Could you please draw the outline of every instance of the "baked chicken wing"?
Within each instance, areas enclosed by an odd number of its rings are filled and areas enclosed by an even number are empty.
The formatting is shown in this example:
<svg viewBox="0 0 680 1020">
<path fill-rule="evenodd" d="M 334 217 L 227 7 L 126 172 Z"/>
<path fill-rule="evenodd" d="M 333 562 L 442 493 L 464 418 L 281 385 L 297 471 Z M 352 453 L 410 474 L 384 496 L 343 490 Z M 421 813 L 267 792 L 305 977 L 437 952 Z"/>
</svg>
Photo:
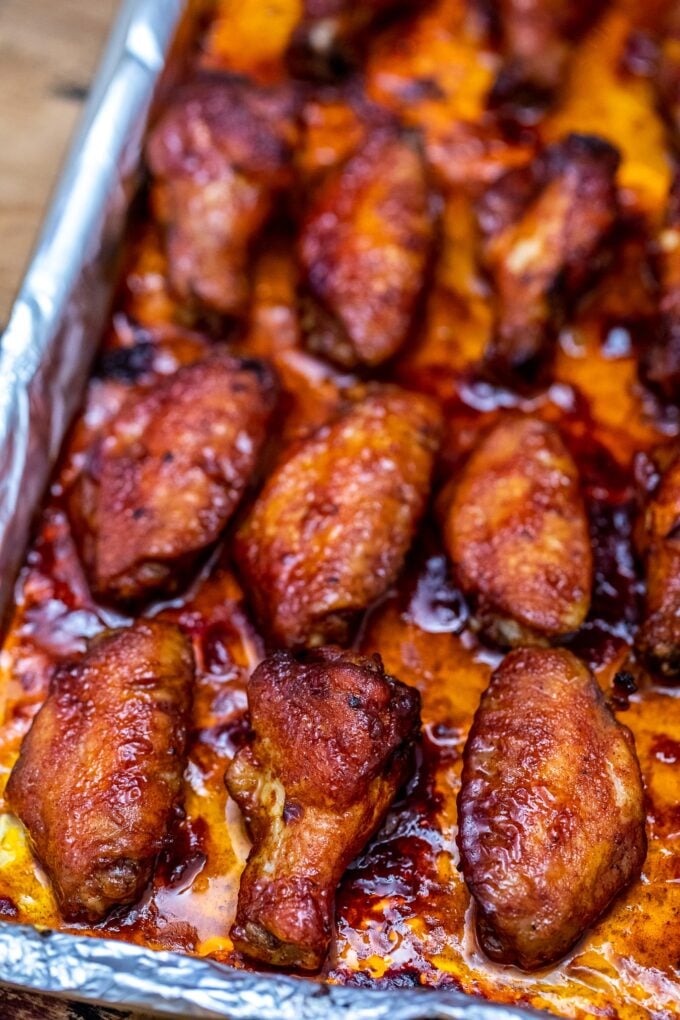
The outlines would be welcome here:
<svg viewBox="0 0 680 1020">
<path fill-rule="evenodd" d="M 506 60 L 492 90 L 490 101 L 493 106 L 510 103 L 519 107 L 542 108 L 548 104 L 561 84 L 569 54 L 573 45 L 593 23 L 606 4 L 606 0 L 508 0 L 500 0 L 494 7 L 495 24 Z"/>
<path fill-rule="evenodd" d="M 409 8 L 408 0 L 362 0 L 361 4 L 353 0 L 302 0 L 302 18 L 292 36 L 289 52 L 290 63 L 295 71 L 316 78 L 333 78 L 355 62 L 361 50 L 367 31 L 378 18 L 391 12 Z"/>
<path fill-rule="evenodd" d="M 509 371 L 531 379 L 538 370 L 556 335 L 559 316 L 566 299 L 574 299 L 592 274 L 598 251 L 617 218 L 617 203 L 615 181 L 620 156 L 609 143 L 597 137 L 573 134 L 551 146 L 529 168 L 510 171 L 490 188 L 480 205 L 480 222 L 486 237 L 485 262 L 495 288 L 498 305 L 496 335 L 486 358 L 491 368 L 506 378 Z"/>
<path fill-rule="evenodd" d="M 194 667 L 191 645 L 174 625 L 148 620 L 127 629 L 107 632 L 93 641 L 84 660 L 63 667 L 55 674 L 46 700 L 23 743 L 20 756 L 6 787 L 6 801 L 27 827 L 38 858 L 50 877 L 64 918 L 98 922 L 114 907 L 135 902 L 149 881 L 157 857 L 164 844 L 169 822 L 180 798 Z"/>
<path fill-rule="evenodd" d="M 397 576 L 426 503 L 441 426 L 439 410 L 430 399 L 387 386 L 364 398 L 327 426 L 293 446 L 268 481 L 235 539 L 236 558 L 258 614 L 274 641 L 286 647 L 323 644 L 329 641 L 344 643 L 358 614 L 384 593 Z"/>
<path fill-rule="evenodd" d="M 585 619 L 590 603 L 592 580 L 592 556 L 587 519 L 581 494 L 577 469 L 557 430 L 536 418 L 516 416 L 501 421 L 477 446 L 464 468 L 443 516 L 444 539 L 460 585 L 473 603 L 479 624 L 493 640 L 504 646 L 545 642 L 578 629 Z"/>
<path fill-rule="evenodd" d="M 146 152 L 153 180 L 152 193 L 154 210 L 165 231 L 170 281 L 179 298 L 224 315 L 239 315 L 246 310 L 250 292 L 248 274 L 251 246 L 271 213 L 276 194 L 289 183 L 292 148 L 295 138 L 293 97 L 291 91 L 268 89 L 240 80 L 215 75 L 205 77 L 180 90 L 151 135 Z"/>
<path fill-rule="evenodd" d="M 71 517 L 94 592 L 105 598 L 123 602 L 139 600 L 161 589 L 165 592 L 175 590 L 200 553 L 217 539 L 237 505 L 254 470 L 265 436 L 276 388 L 273 374 L 264 362 L 237 359 L 217 351 L 206 358 L 181 368 L 146 391 L 133 393 L 109 427 L 108 436 L 94 443 L 84 468 L 69 498 Z"/>
<path fill-rule="evenodd" d="M 319 969 L 329 949 L 335 893 L 344 870 L 379 827 L 396 793 L 409 774 L 410 754 L 420 728 L 419 693 L 385 673 L 378 657 L 368 658 L 326 647 L 296 659 L 289 653 L 279 652 L 260 665 L 251 678 L 248 691 L 252 741 L 239 751 L 226 775 L 227 788 L 245 815 L 254 843 L 240 885 L 237 914 L 231 935 L 237 950 L 272 965 Z"/>
<path fill-rule="evenodd" d="M 477 904 L 477 928 L 482 947 L 492 959 L 529 970 L 558 961 L 602 914 L 620 891 L 639 875 L 646 855 L 645 806 L 640 770 L 631 733 L 615 720 L 589 670 L 567 650 L 522 649 L 509 654 L 494 674 L 478 710 L 465 748 L 461 790 L 459 794 L 459 844 L 464 878 Z"/>
<path fill-rule="evenodd" d="M 408 337 L 424 282 L 434 231 L 424 159 L 413 140 L 391 126 L 374 129 L 369 140 L 338 170 L 331 173 L 322 185 L 303 223 L 299 248 L 308 288 L 304 297 L 302 323 L 310 349 L 345 367 L 380 364 L 397 351 Z"/>
<path fill-rule="evenodd" d="M 644 620 L 638 632 L 636 643 L 639 650 L 652 666 L 668 676 L 677 677 L 680 673 L 680 454 L 676 454 L 663 474 L 658 487 L 646 506 L 640 530 L 641 546 L 646 568 L 646 591 Z"/>
</svg>

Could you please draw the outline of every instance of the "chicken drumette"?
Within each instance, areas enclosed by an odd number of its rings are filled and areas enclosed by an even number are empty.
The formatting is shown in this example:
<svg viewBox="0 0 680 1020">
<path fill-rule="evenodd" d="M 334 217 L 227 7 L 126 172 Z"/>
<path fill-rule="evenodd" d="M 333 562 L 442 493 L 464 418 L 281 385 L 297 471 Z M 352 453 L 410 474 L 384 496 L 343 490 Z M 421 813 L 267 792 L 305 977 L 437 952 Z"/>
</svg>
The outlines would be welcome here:
<svg viewBox="0 0 680 1020">
<path fill-rule="evenodd" d="M 418 692 L 385 673 L 378 657 L 367 658 L 327 646 L 296 660 L 290 653 L 279 652 L 260 665 L 251 678 L 248 692 L 252 740 L 238 752 L 226 775 L 227 788 L 245 815 L 254 843 L 241 881 L 236 919 L 231 934 L 237 950 L 272 965 L 319 969 L 330 944 L 335 892 L 344 870 L 379 827 L 393 798 L 408 775 L 412 749 L 420 727 Z"/>
</svg>

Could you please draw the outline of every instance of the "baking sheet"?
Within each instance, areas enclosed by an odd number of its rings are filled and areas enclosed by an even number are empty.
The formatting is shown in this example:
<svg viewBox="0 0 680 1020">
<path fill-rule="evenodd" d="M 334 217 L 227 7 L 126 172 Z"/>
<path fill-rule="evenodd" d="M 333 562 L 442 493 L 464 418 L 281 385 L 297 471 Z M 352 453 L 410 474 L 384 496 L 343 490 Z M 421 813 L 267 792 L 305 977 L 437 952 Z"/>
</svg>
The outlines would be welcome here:
<svg viewBox="0 0 680 1020">
<path fill-rule="evenodd" d="M 170 46 L 187 4 L 181 0 L 125 0 L 30 266 L 0 346 L 0 613 L 11 604 L 15 576 L 24 555 L 34 513 L 39 505 L 69 424 L 78 407 L 108 310 L 126 212 L 136 186 L 143 132 Z M 337 1020 L 441 1018 L 488 1020 L 527 1016 L 528 1012 L 471 999 L 450 990 L 372 990 L 335 986 L 273 974 L 262 976 L 167 952 L 158 953 L 118 941 L 82 938 L 0 923 L 0 982 L 8 986 L 86 1002 L 196 1018 L 230 1017 L 234 1020 Z"/>
</svg>

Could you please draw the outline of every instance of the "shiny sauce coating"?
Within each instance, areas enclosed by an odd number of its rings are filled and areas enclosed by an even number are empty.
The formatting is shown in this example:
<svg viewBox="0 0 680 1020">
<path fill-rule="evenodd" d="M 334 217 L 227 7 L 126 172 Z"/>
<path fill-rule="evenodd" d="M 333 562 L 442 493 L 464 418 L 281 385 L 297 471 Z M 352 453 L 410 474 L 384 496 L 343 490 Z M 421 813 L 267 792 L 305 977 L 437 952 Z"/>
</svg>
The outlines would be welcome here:
<svg viewBox="0 0 680 1020">
<path fill-rule="evenodd" d="M 634 524 L 644 492 L 656 481 L 652 451 L 680 433 L 678 412 L 661 405 L 638 382 L 637 362 L 654 309 L 656 280 L 649 266 L 650 237 L 661 220 L 671 175 L 668 137 L 648 75 L 630 72 L 632 43 L 658 29 L 665 3 L 614 0 L 570 52 L 563 87 L 549 111 L 534 123 L 488 137 L 484 102 L 501 63 L 463 0 L 435 0 L 404 20 L 376 26 L 362 70 L 339 86 L 305 86 L 296 169 L 301 188 L 346 158 L 367 131 L 376 108 L 390 111 L 421 135 L 440 223 L 437 252 L 415 332 L 398 356 L 370 375 L 436 397 L 444 413 L 445 435 L 435 486 L 435 495 L 465 461 L 478 437 L 509 408 L 528 411 L 557 426 L 579 469 L 591 529 L 595 581 L 590 615 L 566 646 L 589 663 L 606 695 L 634 734 L 648 798 L 649 853 L 641 877 L 560 964 L 529 976 L 488 962 L 475 942 L 473 906 L 458 869 L 456 804 L 464 740 L 499 653 L 483 644 L 470 627 L 466 605 L 449 572 L 433 508 L 424 521 L 401 578 L 363 621 L 355 644 L 364 653 L 380 652 L 388 671 L 421 690 L 424 730 L 415 775 L 395 803 L 380 833 L 351 865 L 338 892 L 334 946 L 323 977 L 358 986 L 450 986 L 494 1000 L 532 1005 L 566 1017 L 673 1018 L 680 999 L 680 691 L 643 670 L 631 652 L 644 594 L 641 566 L 634 551 Z M 246 328 L 227 333 L 177 303 L 170 288 L 162 246 L 142 195 L 131 230 L 118 297 L 81 416 L 71 432 L 18 581 L 16 606 L 0 659 L 0 787 L 4 784 L 57 665 L 84 652 L 86 639 L 129 618 L 92 599 L 66 515 L 65 497 L 90 443 L 102 432 L 130 389 L 204 356 L 211 333 L 240 355 L 272 359 L 285 392 L 262 467 L 265 474 L 284 442 L 327 422 L 346 397 L 361 393 L 369 375 L 337 369 L 305 350 L 300 332 L 290 207 L 274 220 L 257 254 L 252 275 L 252 305 Z M 117 910 L 93 930 L 63 924 L 46 878 L 33 861 L 24 831 L 10 814 L 0 814 L 0 918 L 200 955 L 247 967 L 228 938 L 249 843 L 237 808 L 224 791 L 223 772 L 246 735 L 246 680 L 266 651 L 229 555 L 235 521 L 184 592 L 145 611 L 178 623 L 193 642 L 198 669 L 184 804 L 147 892 L 135 907 Z M 612 259 L 583 297 L 571 304 L 561 329 L 549 381 L 526 396 L 476 379 L 474 368 L 491 339 L 492 317 L 489 284 L 478 269 L 474 187 L 530 160 L 537 146 L 571 131 L 599 133 L 622 152 L 618 181 L 623 208 Z M 201 33 L 190 71 L 231 71 L 274 85 L 287 76 L 284 52 L 301 13 L 299 1 L 220 0 Z"/>
</svg>

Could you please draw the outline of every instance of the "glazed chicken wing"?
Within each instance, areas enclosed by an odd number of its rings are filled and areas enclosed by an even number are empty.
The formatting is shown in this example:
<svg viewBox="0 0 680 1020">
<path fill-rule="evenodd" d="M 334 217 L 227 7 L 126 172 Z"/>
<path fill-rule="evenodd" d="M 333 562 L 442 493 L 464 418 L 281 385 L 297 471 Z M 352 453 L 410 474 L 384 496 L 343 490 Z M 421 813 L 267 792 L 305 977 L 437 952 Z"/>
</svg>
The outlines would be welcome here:
<svg viewBox="0 0 680 1020">
<path fill-rule="evenodd" d="M 260 619 L 276 642 L 289 648 L 346 640 L 356 616 L 382 594 L 397 576 L 426 503 L 441 424 L 438 407 L 427 398 L 386 386 L 356 404 L 334 421 L 294 446 L 268 481 L 236 538 L 236 557 Z"/>
<path fill-rule="evenodd" d="M 669 197 L 664 226 L 659 237 L 659 275 L 661 288 L 657 334 L 642 355 L 641 366 L 643 380 L 669 401 L 676 401 L 680 396 L 680 175 L 676 175 Z"/>
<path fill-rule="evenodd" d="M 566 298 L 573 300 L 592 273 L 598 250 L 615 222 L 617 208 L 615 181 L 619 157 L 614 147 L 596 136 L 572 135 L 546 149 L 530 168 L 511 171 L 490 188 L 480 206 L 480 223 L 486 236 L 485 261 L 496 292 L 498 305 L 496 335 L 486 360 L 500 375 L 515 372 L 532 380 L 556 335 L 557 317 Z"/>
<path fill-rule="evenodd" d="M 668 13 L 660 41 L 660 59 L 658 71 L 658 85 L 662 107 L 673 133 L 673 143 L 676 150 L 680 149 L 680 6 L 676 3 L 670 3 Z"/>
<path fill-rule="evenodd" d="M 509 654 L 494 674 L 480 705 L 465 748 L 462 784 L 459 796 L 459 842 L 464 878 L 477 904 L 477 931 L 483 948 L 492 959 L 529 970 L 550 964 L 562 957 L 641 870 L 646 855 L 645 808 L 641 776 L 631 733 L 615 720 L 589 670 L 567 650 L 522 649 Z"/>
<path fill-rule="evenodd" d="M 410 753 L 420 730 L 419 693 L 385 673 L 378 657 L 368 658 L 326 647 L 298 659 L 282 651 L 261 664 L 252 676 L 248 689 L 252 742 L 239 751 L 226 774 L 227 788 L 245 815 L 254 843 L 241 881 L 236 920 L 230 934 L 236 947 L 245 954 L 273 965 L 319 969 L 328 951 L 336 889 L 344 870 L 379 827 L 396 793 L 409 774 Z"/>
<path fill-rule="evenodd" d="M 556 428 L 530 417 L 510 417 L 496 426 L 475 448 L 456 485 L 444 516 L 444 539 L 460 585 L 475 606 L 478 622 L 491 638 L 504 646 L 544 642 L 576 630 L 583 623 L 590 604 L 592 580 L 592 553 L 577 469 Z"/>
<path fill-rule="evenodd" d="M 392 127 L 375 128 L 369 140 L 338 170 L 332 173 L 319 190 L 303 223 L 299 247 L 302 265 L 307 278 L 308 292 L 303 301 L 303 325 L 310 349 L 345 367 L 380 364 L 397 351 L 408 337 L 424 282 L 434 231 L 424 160 L 414 141 Z"/>
<path fill-rule="evenodd" d="M 644 620 L 637 636 L 637 647 L 650 664 L 668 676 L 677 677 L 680 673 L 680 454 L 676 454 L 664 472 L 657 490 L 649 501 L 641 525 L 641 543 L 646 569 L 646 592 Z"/>
<path fill-rule="evenodd" d="M 129 629 L 108 632 L 94 640 L 84 660 L 61 668 L 55 675 L 46 700 L 23 743 L 21 753 L 7 785 L 6 800 L 28 830 L 37 856 L 50 877 L 64 918 L 98 922 L 115 906 L 136 902 L 150 879 L 156 858 L 164 844 L 169 822 L 180 797 L 194 668 L 191 646 L 174 625 L 146 620 Z"/>
<path fill-rule="evenodd" d="M 133 393 L 111 424 L 107 437 L 95 443 L 83 471 L 70 496 L 71 515 L 94 591 L 103 597 L 125 602 L 176 588 L 201 552 L 217 539 L 237 505 L 252 474 L 263 443 L 276 389 L 272 372 L 263 362 L 236 359 L 220 351 L 157 381 L 150 390 Z"/>
<path fill-rule="evenodd" d="M 250 248 L 269 216 L 277 193 L 289 183 L 291 155 L 295 137 L 293 96 L 290 91 L 266 89 L 244 81 L 216 76 L 203 77 L 180 91 L 159 122 L 148 142 L 147 157 L 153 180 L 152 196 L 155 212 L 165 231 L 170 280 L 179 298 L 224 315 L 239 315 L 246 310 L 250 292 L 248 275 Z"/>
</svg>

